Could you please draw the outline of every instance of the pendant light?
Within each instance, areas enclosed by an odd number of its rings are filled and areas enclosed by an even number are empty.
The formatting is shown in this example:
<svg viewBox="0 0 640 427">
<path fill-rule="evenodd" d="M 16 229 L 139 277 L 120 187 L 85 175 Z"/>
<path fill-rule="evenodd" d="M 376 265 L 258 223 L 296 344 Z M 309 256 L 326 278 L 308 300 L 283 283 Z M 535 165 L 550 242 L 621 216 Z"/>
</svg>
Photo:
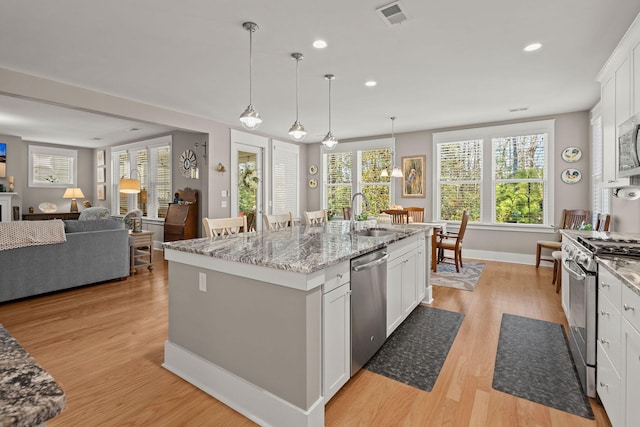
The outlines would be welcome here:
<svg viewBox="0 0 640 427">
<path fill-rule="evenodd" d="M 248 106 L 240 116 L 240 120 L 243 126 L 244 127 L 249 130 L 254 130 L 261 124 L 262 120 L 258 112 L 254 108 L 252 104 L 252 34 L 259 28 L 258 25 L 252 22 L 243 22 L 243 28 L 249 32 L 250 36 L 249 75 L 249 89 L 250 101 Z"/>
<path fill-rule="evenodd" d="M 302 53 L 292 53 L 291 56 L 296 62 L 296 119 L 294 123 L 289 130 L 289 134 L 294 141 L 302 141 L 305 137 L 307 133 L 303 125 L 299 122 L 298 115 L 298 64 L 304 57 Z"/>
<path fill-rule="evenodd" d="M 394 178 L 403 178 L 402 170 L 396 165 L 396 155 L 395 151 L 391 151 L 391 155 L 393 163 L 393 168 L 391 171 L 391 176 Z M 393 125 L 396 119 L 395 117 L 390 117 L 391 121 L 391 138 L 394 149 L 396 145 L 396 139 Z M 381 177 L 389 176 L 387 171 L 385 168 L 380 175 Z"/>
<path fill-rule="evenodd" d="M 338 141 L 333 135 L 331 131 L 331 80 L 335 79 L 335 75 L 331 74 L 325 74 L 325 79 L 329 81 L 329 130 L 327 134 L 322 141 L 322 143 L 326 150 L 330 150 L 334 149 L 337 145 Z"/>
</svg>

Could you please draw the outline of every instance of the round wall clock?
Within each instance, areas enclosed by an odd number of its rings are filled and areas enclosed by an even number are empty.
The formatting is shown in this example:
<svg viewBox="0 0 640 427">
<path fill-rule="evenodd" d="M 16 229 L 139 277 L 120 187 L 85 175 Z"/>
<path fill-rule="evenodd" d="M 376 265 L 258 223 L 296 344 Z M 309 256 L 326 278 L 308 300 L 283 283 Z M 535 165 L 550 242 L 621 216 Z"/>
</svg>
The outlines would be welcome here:
<svg viewBox="0 0 640 427">
<path fill-rule="evenodd" d="M 179 160 L 179 164 L 182 175 L 187 178 L 191 178 L 191 169 L 196 167 L 197 163 L 196 162 L 196 157 L 195 153 L 191 150 L 185 150 L 180 156 Z"/>
</svg>

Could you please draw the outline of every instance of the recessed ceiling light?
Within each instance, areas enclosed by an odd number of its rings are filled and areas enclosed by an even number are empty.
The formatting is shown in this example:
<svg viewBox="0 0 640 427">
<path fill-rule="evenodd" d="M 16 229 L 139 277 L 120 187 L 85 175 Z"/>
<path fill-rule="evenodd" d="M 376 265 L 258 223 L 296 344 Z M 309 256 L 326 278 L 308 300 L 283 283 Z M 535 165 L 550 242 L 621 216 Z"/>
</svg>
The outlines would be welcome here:
<svg viewBox="0 0 640 427">
<path fill-rule="evenodd" d="M 315 40 L 313 43 L 313 47 L 318 49 L 322 49 L 327 47 L 327 45 L 326 41 L 322 40 Z"/>
<path fill-rule="evenodd" d="M 366 83 L 365 81 L 365 86 L 369 87 L 373 87 L 377 85 L 377 82 L 375 81 L 367 81 Z"/>
<path fill-rule="evenodd" d="M 542 45 L 543 44 L 535 42 L 537 43 L 532 43 L 526 46 L 523 50 L 526 52 L 532 52 L 537 50 L 541 48 Z"/>
</svg>

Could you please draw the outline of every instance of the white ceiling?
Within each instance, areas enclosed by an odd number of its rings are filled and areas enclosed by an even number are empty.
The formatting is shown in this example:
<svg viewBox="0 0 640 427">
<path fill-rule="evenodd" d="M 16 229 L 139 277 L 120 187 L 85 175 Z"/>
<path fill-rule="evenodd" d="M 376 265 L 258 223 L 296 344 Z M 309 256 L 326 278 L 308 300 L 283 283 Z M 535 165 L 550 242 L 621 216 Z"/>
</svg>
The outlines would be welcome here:
<svg viewBox="0 0 640 427">
<path fill-rule="evenodd" d="M 299 68 L 300 96 L 300 119 L 309 133 L 305 142 L 319 142 L 328 130 L 328 84 L 323 74 L 336 74 L 332 89 L 332 130 L 338 140 L 390 133 L 390 116 L 397 116 L 395 127 L 397 133 L 531 117 L 590 109 L 600 96 L 596 75 L 640 9 L 639 0 L 538 0 L 531 2 L 508 0 L 400 1 L 409 20 L 389 28 L 375 11 L 389 1 L 348 0 L 182 0 L 58 0 L 54 2 L 3 0 L 0 5 L 0 67 L 238 126 L 238 117 L 249 102 L 248 78 L 249 33 L 242 28 L 243 21 L 255 21 L 261 28 L 254 34 L 253 79 L 253 104 L 263 117 L 260 133 L 284 138 L 295 117 L 295 63 L 289 56 L 294 51 L 306 55 Z M 129 129 L 146 125 L 48 105 L 34 107 L 30 101 L 0 96 L 0 134 L 14 134 L 29 140 L 95 146 L 132 139 Z M 536 41 L 544 45 L 538 52 L 524 53 L 522 47 Z M 312 49 L 311 44 L 318 37 L 329 42 L 325 50 Z M 375 88 L 364 87 L 365 80 L 377 80 Z M 150 128 L 151 133 L 165 132 L 166 128 Z M 526 106 L 527 111 L 508 112 Z"/>
</svg>

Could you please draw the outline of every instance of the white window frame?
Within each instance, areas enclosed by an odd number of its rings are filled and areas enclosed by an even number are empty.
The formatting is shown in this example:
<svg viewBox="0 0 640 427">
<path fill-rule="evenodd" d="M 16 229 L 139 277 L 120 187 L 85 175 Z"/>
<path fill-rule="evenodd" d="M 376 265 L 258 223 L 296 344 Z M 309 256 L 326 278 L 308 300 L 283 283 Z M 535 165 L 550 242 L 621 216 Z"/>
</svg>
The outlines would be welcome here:
<svg viewBox="0 0 640 427">
<path fill-rule="evenodd" d="M 35 145 L 29 145 L 28 150 L 28 186 L 36 188 L 58 188 L 77 187 L 77 150 Z M 38 155 L 53 155 L 70 158 L 72 163 L 71 170 L 71 178 L 70 182 L 34 182 L 34 156 Z"/>
<path fill-rule="evenodd" d="M 352 164 L 352 195 L 361 191 L 360 172 L 360 157 L 357 152 L 362 151 L 380 149 L 390 149 L 392 153 L 395 152 L 395 138 L 379 138 L 381 139 L 366 140 L 344 143 L 340 142 L 334 150 L 327 150 L 323 147 L 321 151 L 322 165 L 322 208 L 327 210 L 327 178 L 326 173 L 327 167 L 326 154 L 345 152 L 351 152 L 353 161 Z M 392 180 L 389 184 L 390 190 L 390 205 L 395 199 L 395 186 Z M 357 204 L 351 215 L 359 215 L 361 210 L 360 208 L 361 204 Z"/>
<path fill-rule="evenodd" d="M 554 222 L 554 192 L 555 180 L 553 155 L 555 142 L 555 119 L 544 120 L 459 130 L 433 133 L 433 156 L 435 160 L 436 166 L 433 170 L 432 182 L 433 198 L 433 209 L 436 219 L 440 218 L 440 184 L 439 180 L 440 160 L 438 154 L 438 148 L 439 144 L 473 140 L 482 140 L 482 165 L 481 204 L 480 209 L 481 217 L 479 222 L 474 222 L 470 227 L 481 229 L 507 229 L 517 231 L 532 231 L 549 230 Z M 544 148 L 545 164 L 543 172 L 544 193 L 543 218 L 543 224 L 524 224 L 496 223 L 494 206 L 496 197 L 495 161 L 492 138 L 526 135 L 539 133 L 547 133 L 547 140 Z"/>
<path fill-rule="evenodd" d="M 591 129 L 591 207 L 593 217 L 592 221 L 598 220 L 595 216 L 599 213 L 610 214 L 611 198 L 610 188 L 604 187 L 603 158 L 603 152 L 602 115 L 600 102 L 591 110 L 591 117 L 590 121 Z"/>
<path fill-rule="evenodd" d="M 169 146 L 169 175 L 171 179 L 170 187 L 173 188 L 172 180 L 173 182 L 172 142 L 172 135 L 168 135 L 157 138 L 118 146 L 111 147 L 111 167 L 113 179 L 112 181 L 111 202 L 112 210 L 115 216 L 123 216 L 119 214 L 120 205 L 119 194 L 120 173 L 119 169 L 118 154 L 123 152 L 127 152 L 127 158 L 129 174 L 127 177 L 130 177 L 131 171 L 136 168 L 132 166 L 131 161 L 136 152 L 143 150 L 147 150 L 147 161 L 150 163 L 157 158 L 152 152 L 153 148 Z M 148 185 L 148 197 L 150 201 L 152 196 L 157 199 L 155 192 L 155 188 L 151 188 L 150 182 L 154 181 L 152 175 L 156 169 L 154 165 L 149 165 L 149 183 L 142 183 Z M 132 194 L 128 195 L 128 206 L 138 206 L 138 194 Z M 164 221 L 164 218 L 158 218 L 156 209 L 156 216 L 144 217 L 153 220 Z"/>
<path fill-rule="evenodd" d="M 279 179 L 276 175 L 277 171 L 277 164 L 281 155 L 288 156 L 290 160 L 295 157 L 295 170 L 287 170 L 285 174 L 287 182 L 283 189 L 290 195 L 296 198 L 291 210 L 294 218 L 300 217 L 300 199 L 299 195 L 300 185 L 299 173 L 300 169 L 300 146 L 296 144 L 273 139 L 272 142 L 272 149 L 273 153 L 271 157 L 272 165 L 271 170 L 272 176 L 271 201 L 269 210 L 271 214 L 284 214 L 289 212 L 276 212 L 274 208 L 276 203 L 276 187 Z"/>
</svg>

